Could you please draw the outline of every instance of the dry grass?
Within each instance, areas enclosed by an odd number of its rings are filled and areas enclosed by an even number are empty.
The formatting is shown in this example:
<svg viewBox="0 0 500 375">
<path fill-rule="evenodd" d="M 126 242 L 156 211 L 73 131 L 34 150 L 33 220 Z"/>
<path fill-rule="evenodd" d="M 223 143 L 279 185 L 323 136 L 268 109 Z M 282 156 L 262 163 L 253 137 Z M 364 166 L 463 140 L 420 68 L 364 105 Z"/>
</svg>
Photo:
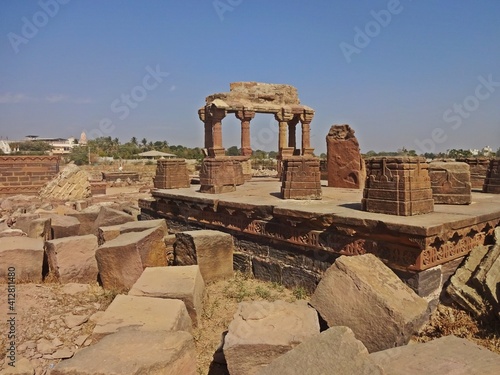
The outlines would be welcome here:
<svg viewBox="0 0 500 375">
<path fill-rule="evenodd" d="M 307 299 L 308 297 L 302 288 L 298 288 L 294 290 L 289 290 L 278 284 L 260 281 L 237 272 L 232 279 L 220 281 L 207 285 L 205 290 L 204 305 L 200 325 L 193 332 L 197 349 L 197 357 L 198 373 L 204 375 L 208 374 L 210 365 L 213 359 L 213 355 L 220 344 L 222 335 L 227 329 L 237 308 L 238 303 L 242 301 L 250 301 L 265 300 L 269 301 L 282 300 L 292 302 L 298 299 Z"/>
<path fill-rule="evenodd" d="M 434 313 L 433 313 L 429 322 L 412 340 L 419 342 L 426 342 L 443 336 L 454 335 L 458 337 L 465 338 L 492 351 L 500 354 L 500 320 L 496 318 L 493 314 L 488 313 L 479 318 L 474 318 L 466 312 L 454 306 L 449 306 L 440 304 Z"/>
</svg>

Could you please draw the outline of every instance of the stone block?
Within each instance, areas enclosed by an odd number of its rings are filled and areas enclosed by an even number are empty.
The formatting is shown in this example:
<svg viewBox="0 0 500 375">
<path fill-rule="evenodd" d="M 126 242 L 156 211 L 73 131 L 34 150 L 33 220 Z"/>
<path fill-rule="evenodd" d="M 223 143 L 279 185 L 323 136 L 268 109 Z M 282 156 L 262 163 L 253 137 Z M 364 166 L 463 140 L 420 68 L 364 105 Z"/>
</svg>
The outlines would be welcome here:
<svg viewBox="0 0 500 375">
<path fill-rule="evenodd" d="M 214 158 L 210 157 L 203 160 L 200 172 L 200 192 L 207 193 L 216 194 L 235 191 L 237 185 L 241 185 L 244 180 L 243 171 L 240 163 L 235 163 L 231 158 L 227 157 Z"/>
<path fill-rule="evenodd" d="M 319 159 L 311 157 L 293 156 L 283 160 L 282 173 L 281 197 L 284 199 L 295 199 L 306 200 L 311 199 L 316 200 L 322 198 L 321 185 L 319 166 Z"/>
<path fill-rule="evenodd" d="M 308 306 L 305 301 L 299 301 L 292 303 L 281 301 L 270 302 L 266 301 L 255 301 L 253 302 L 241 302 L 228 329 L 224 342 L 223 349 L 228 369 L 231 374 L 245 375 L 255 374 L 262 368 L 281 355 L 292 349 L 302 342 L 319 334 L 319 323 L 316 311 Z"/>
<path fill-rule="evenodd" d="M 483 188 L 483 192 L 487 193 L 496 194 L 500 194 L 500 159 L 494 159 L 496 160 L 491 160 L 487 172 Z"/>
<path fill-rule="evenodd" d="M 476 272 L 482 260 L 490 248 L 486 246 L 478 246 L 471 251 L 462 266 L 456 270 L 455 274 L 450 279 L 449 285 L 446 289 L 447 294 L 453 299 L 453 301 L 469 312 L 479 317 L 485 310 L 484 302 L 482 297 L 473 286 L 472 281 L 472 275 Z"/>
<path fill-rule="evenodd" d="M 125 233 L 105 243 L 98 248 L 96 252 L 96 258 L 98 266 L 100 278 L 104 288 L 112 290 L 129 290 L 140 276 L 146 267 L 167 266 L 166 250 L 163 238 L 163 230 L 160 226 L 146 231 Z"/>
<path fill-rule="evenodd" d="M 98 270 L 95 255 L 98 246 L 97 237 L 93 235 L 88 235 L 84 236 L 79 236 L 67 237 L 51 240 L 45 242 L 45 249 L 50 270 L 61 283 L 87 283 L 89 284 L 97 282 Z"/>
<path fill-rule="evenodd" d="M 428 165 L 423 157 L 375 157 L 367 160 L 367 177 L 363 193 L 362 206 L 363 210 L 371 212 L 403 216 L 409 216 L 429 213 L 434 211 L 434 202 L 432 196 L 431 182 L 428 172 Z"/>
<path fill-rule="evenodd" d="M 357 338 L 363 342 L 369 352 L 373 352 L 407 344 L 413 334 L 417 332 L 425 322 L 428 317 L 427 302 L 416 294 L 412 289 L 405 284 L 380 260 L 371 254 L 356 256 L 341 256 L 335 262 L 325 273 L 311 299 L 311 305 L 315 308 L 330 327 L 337 326 L 346 326 L 352 329 Z"/>
<path fill-rule="evenodd" d="M 42 281 L 42 273 L 44 253 L 43 248 L 44 240 L 26 237 L 4 237 L 0 242 L 0 280 L 6 281 L 8 275 L 9 269 L 15 268 L 15 278 L 16 282 L 33 282 L 38 283 Z"/>
<path fill-rule="evenodd" d="M 81 350 L 75 354 L 73 358 L 59 362 L 50 373 L 54 375 L 60 375 L 135 374 L 196 375 L 196 353 L 193 337 L 188 332 L 166 332 L 162 331 L 152 332 L 138 332 L 132 329 L 125 329 L 105 337 L 97 343 Z"/>
<path fill-rule="evenodd" d="M 78 236 L 80 228 L 80 223 L 78 219 L 72 216 L 53 214 L 40 214 L 41 218 L 51 218 L 51 226 L 52 238 L 56 239 L 65 237 Z"/>
<path fill-rule="evenodd" d="M 233 275 L 233 250 L 234 246 L 232 236 L 229 234 L 212 230 L 198 230 L 196 231 L 188 231 L 176 233 L 176 241 L 174 247 L 176 265 L 191 265 L 196 264 L 199 266 L 201 274 L 205 283 L 223 279 L 231 278 Z"/>
<path fill-rule="evenodd" d="M 101 227 L 98 230 L 98 240 L 100 245 L 117 237 L 121 234 L 133 232 L 138 232 L 146 230 L 153 228 L 160 227 L 163 229 L 165 236 L 167 233 L 167 228 L 166 221 L 163 219 L 154 220 L 134 221 L 123 224 Z"/>
<path fill-rule="evenodd" d="M 178 299 L 184 302 L 194 326 L 198 326 L 201 315 L 204 290 L 204 282 L 197 264 L 192 266 L 154 267 L 146 268 L 127 295 L 172 299 Z"/>
<path fill-rule="evenodd" d="M 387 375 L 399 375 L 442 374 L 485 375 L 494 375 L 500 373 L 500 355 L 496 354 L 465 339 L 450 335 L 443 337 L 421 344 L 414 344 L 390 349 L 370 354 L 370 358 L 376 363 L 381 366 Z"/>
<path fill-rule="evenodd" d="M 93 234 L 98 235 L 98 229 L 101 227 L 123 224 L 129 222 L 135 221 L 132 216 L 122 211 L 103 206 L 101 207 L 98 215 L 94 223 L 93 228 Z"/>
<path fill-rule="evenodd" d="M 318 335 L 308 339 L 286 353 L 275 359 L 267 366 L 257 372 L 257 375 L 274 375 L 278 374 L 295 375 L 300 375 L 353 374 L 380 375 L 385 374 L 381 368 L 370 357 L 366 348 L 360 341 L 356 339 L 353 332 L 347 327 L 340 326 L 331 328 Z M 329 349 L 325 353 L 325 348 Z"/>
<path fill-rule="evenodd" d="M 470 168 L 471 185 L 473 189 L 482 189 L 484 184 L 488 168 L 490 163 L 490 159 L 486 158 L 459 158 L 455 160 L 458 162 L 464 162 L 468 164 Z"/>
<path fill-rule="evenodd" d="M 154 187 L 158 189 L 171 189 L 186 188 L 190 187 L 190 180 L 186 162 L 185 159 L 174 158 L 172 159 L 161 159 L 157 161 L 156 174 L 154 178 Z"/>
<path fill-rule="evenodd" d="M 260 258 L 254 257 L 252 260 L 252 267 L 254 276 L 258 279 L 265 281 L 278 283 L 282 284 L 282 277 L 281 272 L 282 270 L 279 264 L 265 260 Z"/>
<path fill-rule="evenodd" d="M 99 214 L 99 211 L 94 211 L 90 209 L 84 211 L 67 214 L 67 215 L 78 219 L 80 223 L 80 226 L 78 234 L 79 235 L 95 234 L 94 229 L 95 223 Z"/>
<path fill-rule="evenodd" d="M 169 299 L 123 295 L 117 295 L 113 301 L 108 307 L 104 313 L 98 317 L 92 334 L 94 338 L 98 340 L 104 336 L 116 332 L 125 327 L 134 327 L 141 332 L 172 331 L 181 331 L 192 332 L 192 323 L 183 300 Z"/>
<path fill-rule="evenodd" d="M 434 202 L 436 204 L 455 204 L 459 205 L 464 204 L 470 204 L 472 200 L 471 192 L 470 173 L 470 168 L 467 163 L 457 162 L 446 162 L 434 161 L 429 164 L 429 173 Z"/>
<path fill-rule="evenodd" d="M 327 148 L 328 187 L 363 189 L 366 177 L 366 169 L 364 160 L 361 155 L 360 151 L 359 144 L 354 134 L 354 130 L 348 125 L 332 125 L 326 138 Z"/>
</svg>

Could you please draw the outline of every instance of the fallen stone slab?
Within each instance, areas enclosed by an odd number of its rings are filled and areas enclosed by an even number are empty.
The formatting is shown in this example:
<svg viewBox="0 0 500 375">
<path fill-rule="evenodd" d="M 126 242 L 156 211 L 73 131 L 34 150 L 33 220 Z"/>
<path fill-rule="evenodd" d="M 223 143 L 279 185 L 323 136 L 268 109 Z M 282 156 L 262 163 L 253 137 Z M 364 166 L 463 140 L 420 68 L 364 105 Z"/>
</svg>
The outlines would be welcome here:
<svg viewBox="0 0 500 375">
<path fill-rule="evenodd" d="M 98 235 L 99 245 L 100 245 L 117 237 L 121 234 L 133 232 L 138 232 L 153 228 L 160 227 L 164 230 L 164 236 L 167 235 L 167 228 L 166 221 L 162 219 L 152 220 L 135 221 L 117 225 L 102 227 L 98 228 Z"/>
<path fill-rule="evenodd" d="M 27 237 L 27 234 L 21 230 L 19 229 L 15 229 L 7 228 L 9 229 L 4 229 L 4 230 L 0 232 L 0 238 L 9 237 Z"/>
<path fill-rule="evenodd" d="M 96 234 L 92 231 L 94 231 L 94 226 L 96 221 L 99 214 L 99 210 L 94 210 L 90 207 L 80 212 L 71 213 L 66 215 L 79 219 L 80 225 L 78 235 Z"/>
<path fill-rule="evenodd" d="M 176 233 L 176 241 L 174 245 L 175 265 L 191 265 L 198 264 L 204 281 L 207 283 L 218 280 L 230 278 L 233 276 L 233 256 L 234 246 L 232 236 L 229 234 L 213 230 L 198 230 L 194 231 L 188 231 Z"/>
<path fill-rule="evenodd" d="M 117 332 L 120 328 L 134 326 L 139 332 L 174 331 L 181 331 L 192 332 L 192 323 L 186 308 L 184 302 L 174 299 L 167 299 L 121 295 L 117 295 L 113 301 L 102 315 L 97 320 L 92 335 L 94 339 L 98 340 L 104 336 Z"/>
<path fill-rule="evenodd" d="M 317 313 L 304 301 L 299 301 L 292 303 L 281 301 L 270 302 L 266 301 L 255 301 L 253 302 L 241 302 L 238 307 L 224 340 L 223 350 L 230 374 L 237 374 L 241 375 L 254 374 L 263 367 L 269 364 L 276 358 L 292 349 L 305 340 L 319 334 L 319 323 Z"/>
<path fill-rule="evenodd" d="M 494 353 L 467 340 L 450 335 L 422 344 L 414 344 L 390 349 L 370 354 L 372 360 L 384 369 L 386 375 L 393 375 L 449 374 L 458 375 L 496 375 L 500 373 L 500 355 Z"/>
<path fill-rule="evenodd" d="M 40 239 L 25 237 L 4 237 L 0 242 L 0 280 L 7 280 L 9 272 L 14 273 L 16 282 L 35 282 L 37 283 L 42 281 L 42 275 L 44 251 L 43 248 L 44 242 Z"/>
<path fill-rule="evenodd" d="M 329 329 L 316 336 L 308 339 L 286 353 L 272 361 L 269 365 L 257 372 L 258 375 L 273 375 L 277 374 L 296 375 L 342 375 L 349 374 L 364 375 L 362 374 L 371 375 L 384 374 L 383 370 L 370 357 L 367 349 L 361 342 L 355 338 L 354 334 L 350 328 L 338 326 Z"/>
<path fill-rule="evenodd" d="M 166 251 L 165 243 L 163 239 L 164 235 L 163 228 L 158 227 L 140 232 L 132 232 L 123 234 L 105 243 L 96 250 L 96 257 L 100 278 L 105 289 L 121 291 L 130 289 L 140 276 L 146 267 L 167 266 Z"/>
<path fill-rule="evenodd" d="M 98 271 L 97 262 L 95 256 L 98 246 L 97 237 L 91 234 L 84 236 L 80 236 L 66 237 L 45 242 L 45 250 L 47 257 L 49 269 L 61 283 L 93 283 L 97 281 Z"/>
<path fill-rule="evenodd" d="M 340 256 L 335 262 L 325 273 L 311 299 L 311 305 L 315 308 L 330 327 L 337 326 L 346 326 L 352 329 L 356 337 L 363 342 L 369 352 L 373 352 L 407 344 L 413 334 L 417 332 L 426 321 L 429 315 L 427 302 L 405 284 L 380 260 L 371 254 L 356 256 Z"/>
<path fill-rule="evenodd" d="M 189 375 L 196 375 L 196 355 L 193 337 L 188 332 L 167 332 L 163 331 L 147 332 L 139 332 L 129 329 L 104 337 L 101 341 L 78 352 L 70 359 L 64 360 L 57 364 L 51 372 L 52 375 L 90 375 L 105 374 L 110 375 L 114 374 Z"/>
<path fill-rule="evenodd" d="M 154 267 L 146 268 L 129 292 L 128 295 L 162 298 L 177 299 L 182 300 L 185 304 L 194 326 L 198 325 L 202 310 L 202 304 L 204 289 L 204 282 L 197 264 L 192 266 Z"/>
<path fill-rule="evenodd" d="M 94 224 L 93 229 L 93 234 L 98 235 L 98 229 L 101 227 L 123 224 L 129 222 L 135 221 L 133 217 L 125 212 L 104 206 L 102 206 L 99 211 L 99 213 Z"/>
<path fill-rule="evenodd" d="M 446 292 L 450 298 L 464 309 L 478 317 L 485 312 L 486 308 L 482 297 L 473 286 L 472 281 L 472 277 L 477 271 L 482 260 L 489 251 L 489 246 L 477 246 L 470 252 L 462 266 L 456 270 L 455 274 L 451 277 Z"/>
</svg>

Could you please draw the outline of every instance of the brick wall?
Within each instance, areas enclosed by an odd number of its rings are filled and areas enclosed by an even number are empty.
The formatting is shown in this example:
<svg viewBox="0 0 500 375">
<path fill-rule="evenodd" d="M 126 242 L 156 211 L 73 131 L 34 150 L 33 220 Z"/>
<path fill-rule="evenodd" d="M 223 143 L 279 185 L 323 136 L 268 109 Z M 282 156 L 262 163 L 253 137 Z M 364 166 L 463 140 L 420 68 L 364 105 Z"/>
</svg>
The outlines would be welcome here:
<svg viewBox="0 0 500 375">
<path fill-rule="evenodd" d="M 4 196 L 20 194 L 34 195 L 38 194 L 40 188 L 53 178 L 59 171 L 60 156 L 0 156 L 0 196 Z"/>
</svg>

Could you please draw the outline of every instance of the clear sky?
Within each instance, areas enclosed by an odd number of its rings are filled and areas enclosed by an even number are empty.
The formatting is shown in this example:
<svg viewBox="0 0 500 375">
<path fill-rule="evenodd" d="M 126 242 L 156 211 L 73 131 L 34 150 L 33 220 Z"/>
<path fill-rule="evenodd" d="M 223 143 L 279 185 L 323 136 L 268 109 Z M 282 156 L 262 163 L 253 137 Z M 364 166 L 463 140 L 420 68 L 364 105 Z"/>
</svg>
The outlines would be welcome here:
<svg viewBox="0 0 500 375">
<path fill-rule="evenodd" d="M 203 146 L 203 126 L 196 113 L 208 94 L 228 91 L 230 81 L 251 81 L 292 84 L 297 88 L 302 103 L 315 109 L 316 115 L 311 124 L 311 141 L 318 154 L 326 149 L 325 137 L 331 125 L 348 123 L 355 129 L 362 151 L 393 151 L 402 147 L 427 152 L 458 148 L 500 147 L 500 0 L 459 1 L 455 0 L 376 0 L 176 0 L 121 1 L 59 0 L 0 0 L 0 137 L 18 140 L 28 134 L 50 137 L 78 137 L 83 130 L 91 137 L 98 135 L 117 137 L 124 143 L 133 136 L 189 146 Z M 258 115 L 252 122 L 252 148 L 270 150 L 277 149 L 277 125 L 270 115 Z M 223 121 L 223 146 L 239 145 L 239 122 L 231 116 Z"/>
</svg>

